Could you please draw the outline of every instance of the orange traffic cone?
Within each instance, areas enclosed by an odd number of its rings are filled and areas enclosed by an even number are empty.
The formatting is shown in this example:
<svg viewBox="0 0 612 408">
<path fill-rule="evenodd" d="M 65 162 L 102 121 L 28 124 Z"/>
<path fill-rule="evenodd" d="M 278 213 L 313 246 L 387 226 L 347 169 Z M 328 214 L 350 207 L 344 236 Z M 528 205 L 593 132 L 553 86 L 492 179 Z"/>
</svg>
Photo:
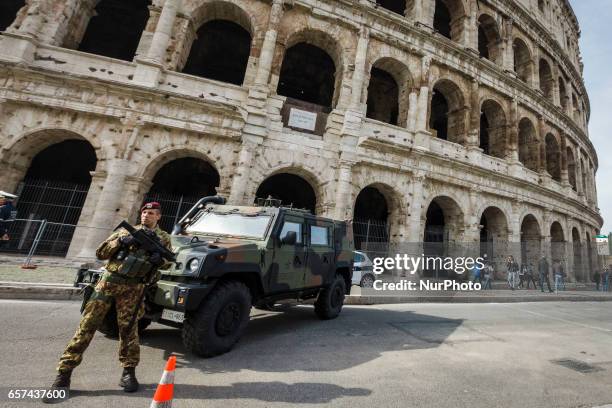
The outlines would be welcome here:
<svg viewBox="0 0 612 408">
<path fill-rule="evenodd" d="M 164 371 L 155 393 L 150 408 L 170 408 L 172 404 L 174 380 L 174 374 L 176 363 L 176 356 L 171 356 L 168 360 Z"/>
</svg>

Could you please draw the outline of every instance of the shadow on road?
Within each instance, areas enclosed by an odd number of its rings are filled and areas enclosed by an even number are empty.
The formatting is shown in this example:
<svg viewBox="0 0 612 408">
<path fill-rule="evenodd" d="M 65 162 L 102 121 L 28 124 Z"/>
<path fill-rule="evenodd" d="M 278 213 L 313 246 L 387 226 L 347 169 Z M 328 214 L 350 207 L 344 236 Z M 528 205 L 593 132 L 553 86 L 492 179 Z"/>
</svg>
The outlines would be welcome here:
<svg viewBox="0 0 612 408">
<path fill-rule="evenodd" d="M 230 386 L 214 386 L 179 384 L 175 385 L 175 397 L 182 399 L 200 399 L 204 400 L 219 399 L 255 399 L 268 402 L 301 403 L 315 404 L 320 403 L 328 403 L 338 398 L 349 396 L 357 397 L 370 395 L 373 391 L 362 388 L 346 388 L 332 384 L 320 383 L 301 383 L 289 384 L 281 382 L 244 382 L 242 383 L 234 383 Z M 71 390 L 71 399 L 82 397 L 100 397 L 109 396 L 136 397 L 151 396 L 154 392 L 156 384 L 141 385 L 141 390 L 133 394 L 127 394 L 121 390 L 116 389 L 110 390 L 97 390 L 93 391 L 83 390 Z"/>
<path fill-rule="evenodd" d="M 177 365 L 200 369 L 204 373 L 236 372 L 244 369 L 261 372 L 322 371 L 340 371 L 378 359 L 384 352 L 433 348 L 445 342 L 463 323 L 463 319 L 450 319 L 409 312 L 355 307 L 345 308 L 337 319 L 326 321 L 318 320 L 314 315 L 312 307 L 302 306 L 292 308 L 282 313 L 267 312 L 253 314 L 245 335 L 231 352 L 214 358 L 204 359 L 187 352 L 182 344 L 180 330 L 155 325 L 142 336 L 141 345 L 165 350 L 165 358 L 172 354 L 178 355 Z"/>
</svg>

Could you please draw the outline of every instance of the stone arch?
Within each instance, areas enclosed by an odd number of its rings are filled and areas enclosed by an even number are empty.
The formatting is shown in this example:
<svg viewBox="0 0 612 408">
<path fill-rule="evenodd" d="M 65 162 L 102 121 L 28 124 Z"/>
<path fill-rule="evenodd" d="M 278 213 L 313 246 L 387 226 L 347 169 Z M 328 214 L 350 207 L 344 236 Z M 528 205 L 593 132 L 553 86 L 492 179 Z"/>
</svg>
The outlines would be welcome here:
<svg viewBox="0 0 612 408">
<path fill-rule="evenodd" d="M 539 77 L 540 89 L 543 93 L 546 98 L 552 101 L 553 99 L 554 79 L 550 63 L 544 58 L 539 59 Z"/>
<path fill-rule="evenodd" d="M 506 115 L 501 105 L 496 101 L 492 99 L 486 99 L 481 103 L 480 126 L 480 147 L 484 153 L 502 159 L 506 158 L 507 134 L 507 124 Z"/>
<path fill-rule="evenodd" d="M 351 196 L 351 203 L 354 205 L 360 192 L 369 187 L 374 187 L 383 195 L 387 203 L 388 209 L 388 224 L 389 238 L 391 243 L 401 243 L 406 240 L 404 227 L 407 222 L 407 215 L 409 212 L 409 204 L 406 199 L 408 187 L 410 180 L 407 176 L 400 176 L 396 173 L 384 171 L 368 166 L 358 166 L 354 169 L 353 180 L 358 180 L 358 183 L 352 183 Z"/>
<path fill-rule="evenodd" d="M 586 276 L 583 263 L 583 245 L 581 239 L 580 233 L 578 228 L 574 226 L 571 233 L 572 243 L 573 261 L 573 265 L 574 275 L 577 280 L 583 282 L 590 282 L 592 277 L 590 276 Z"/>
<path fill-rule="evenodd" d="M 459 202 L 447 195 L 436 195 L 425 208 L 424 214 L 423 245 L 423 252 L 426 257 L 438 257 L 453 256 L 457 251 L 457 243 L 459 247 L 462 240 L 465 227 L 465 218 L 464 213 L 459 204 Z M 423 268 L 423 273 L 425 277 L 433 277 L 437 278 L 454 277 L 454 274 L 439 267 L 439 265 L 427 266 Z"/>
<path fill-rule="evenodd" d="M 551 247 L 551 253 L 552 261 L 558 260 L 562 262 L 566 261 L 565 250 L 565 236 L 563 228 L 559 221 L 552 222 L 550 227 Z M 565 264 L 564 267 L 568 267 Z"/>
<path fill-rule="evenodd" d="M 139 197 L 143 197 L 140 201 L 136 201 L 132 211 L 134 215 L 138 214 L 137 208 L 144 202 L 156 201 L 161 203 L 163 211 L 160 226 L 167 231 L 171 231 L 173 227 L 184 214 L 201 198 L 206 196 L 217 195 L 221 189 L 221 176 L 213 161 L 203 153 L 187 149 L 173 149 L 161 153 L 140 170 L 143 181 L 140 186 Z"/>
<path fill-rule="evenodd" d="M 580 159 L 581 167 L 580 165 L 581 171 L 581 176 L 582 192 L 586 197 L 587 195 L 588 187 L 586 183 L 587 183 L 587 171 L 585 163 L 583 158 L 582 158 Z M 585 153 L 583 152 L 582 151 L 582 155 L 584 158 Z"/>
<path fill-rule="evenodd" d="M 519 79 L 526 83 L 530 84 L 532 81 L 533 73 L 533 69 L 531 52 L 528 46 L 524 40 L 518 37 L 513 40 L 514 65 L 514 69 Z"/>
<path fill-rule="evenodd" d="M 435 137 L 457 143 L 463 144 L 465 140 L 465 99 L 460 87 L 451 80 L 443 78 L 437 81 L 432 88 L 432 95 L 429 109 L 430 113 L 429 124 L 430 129 Z"/>
<path fill-rule="evenodd" d="M 0 4 L 0 32 L 4 31 L 13 24 L 14 21 L 16 20 L 17 14 L 26 4 L 25 0 L 3 0 Z"/>
<path fill-rule="evenodd" d="M 535 126 L 529 118 L 525 117 L 519 121 L 518 139 L 519 147 L 519 160 L 527 169 L 538 172 L 540 156 L 539 151 L 539 142 Z"/>
<path fill-rule="evenodd" d="M 477 24 L 478 26 L 478 49 L 481 58 L 487 59 L 497 64 L 501 64 L 503 55 L 501 47 L 502 42 L 498 25 L 494 18 L 486 13 L 482 13 L 478 18 Z"/>
<path fill-rule="evenodd" d="M 152 0 L 134 0 L 127 2 L 123 0 L 99 0 L 97 3 L 78 46 L 79 51 L 95 54 L 127 61 L 131 61 L 134 57 L 140 41 L 141 36 L 147 24 L 149 17 L 149 8 Z"/>
<path fill-rule="evenodd" d="M 322 173 L 318 172 L 317 169 L 304 163 L 290 162 L 285 162 L 279 163 L 275 166 L 271 166 L 264 162 L 257 165 L 253 170 L 253 174 L 244 195 L 251 202 L 255 202 L 257 191 L 266 179 L 281 174 L 288 174 L 297 176 L 306 181 L 314 190 L 316 206 L 314 214 L 319 214 L 327 211 L 326 202 L 328 201 L 327 192 L 321 179 Z"/>
<path fill-rule="evenodd" d="M 326 32 L 315 29 L 303 29 L 289 35 L 285 43 L 286 45 L 282 51 L 282 57 L 277 66 L 279 79 L 277 90 L 278 94 L 329 108 L 333 108 L 337 102 L 342 76 L 343 63 L 342 52 L 337 41 Z"/>
<path fill-rule="evenodd" d="M 573 109 L 572 116 L 575 123 L 580 125 L 581 123 L 581 119 L 580 119 L 582 115 L 578 101 L 577 97 L 573 92 L 572 95 L 572 103 Z"/>
<path fill-rule="evenodd" d="M 551 177 L 555 180 L 561 182 L 561 157 L 560 147 L 559 143 L 557 139 L 552 133 L 548 133 L 545 138 L 546 154 L 546 162 L 547 170 Z"/>
<path fill-rule="evenodd" d="M 106 153 L 99 142 L 95 135 L 76 129 L 65 127 L 38 127 L 29 130 L 21 136 L 15 138 L 0 150 L 0 158 L 1 162 L 6 163 L 12 166 L 27 167 L 34 156 L 44 149 L 53 144 L 59 143 L 70 139 L 74 139 L 87 141 L 94 149 L 98 162 L 103 162 L 106 158 Z"/>
<path fill-rule="evenodd" d="M 4 149 L 1 162 L 4 170 L 0 188 L 16 193 L 19 197 L 17 208 L 17 218 L 45 219 L 49 222 L 58 223 L 45 232 L 37 253 L 41 255 L 65 256 L 70 246 L 74 232 L 91 191 L 95 195 L 92 182 L 92 172 L 101 167 L 99 150 L 82 134 L 59 128 L 47 129 L 40 128 L 30 131 L 16 140 Z M 17 242 L 8 242 L 9 249 L 18 251 Z M 15 223 L 15 229 L 23 228 L 25 224 Z"/>
<path fill-rule="evenodd" d="M 135 178 L 138 182 L 136 194 L 139 199 L 135 201 L 130 213 L 133 214 L 137 213 L 141 202 L 154 195 L 160 200 L 181 201 L 191 204 L 199 199 L 201 194 L 214 193 L 227 197 L 230 190 L 231 180 L 231 175 L 227 173 L 226 166 L 221 162 L 212 158 L 202 147 L 183 147 L 169 146 L 142 156 L 136 157 L 132 160 L 143 164 L 134 171 Z M 188 187 L 181 188 L 189 179 L 191 173 L 203 171 L 204 169 L 186 162 L 187 159 L 204 163 L 210 174 L 215 176 L 212 182 L 208 179 L 204 184 L 209 187 L 196 188 L 197 192 L 192 193 Z M 185 179 L 183 184 L 178 184 L 169 188 L 155 188 L 156 176 L 165 170 L 188 174 L 180 177 Z"/>
<path fill-rule="evenodd" d="M 282 205 L 311 210 L 313 214 L 317 214 L 317 200 L 315 187 L 305 178 L 292 172 L 283 171 L 285 172 L 276 172 L 264 179 L 257 189 L 255 198 L 261 198 L 265 199 L 270 197 L 276 199 L 281 199 Z"/>
<path fill-rule="evenodd" d="M 586 262 L 586 269 L 585 274 L 588 276 L 593 276 L 593 259 L 596 259 L 597 253 L 596 247 L 593 242 L 592 231 L 587 228 L 585 232 L 585 240 L 586 246 L 585 244 L 587 255 L 585 260 Z"/>
<path fill-rule="evenodd" d="M 537 270 L 537 264 L 542 253 L 541 243 L 542 244 L 541 224 L 536 217 L 536 216 L 531 213 L 527 213 L 521 220 L 520 228 L 521 240 L 521 264 L 531 264 L 534 270 Z"/>
<path fill-rule="evenodd" d="M 506 213 L 502 208 L 495 206 L 488 206 L 479 212 L 480 248 L 480 256 L 485 257 L 496 266 L 496 270 L 503 264 L 504 258 L 508 251 L 509 232 L 508 217 Z"/>
<path fill-rule="evenodd" d="M 464 5 L 462 0 L 435 0 L 432 26 L 439 34 L 456 42 L 460 42 L 465 34 L 464 31 L 464 20 L 466 16 Z"/>
<path fill-rule="evenodd" d="M 353 222 L 355 245 L 357 249 L 364 249 L 377 252 L 385 252 L 387 246 L 390 240 L 390 226 L 389 219 L 393 219 L 398 210 L 397 195 L 393 188 L 386 184 L 378 182 L 373 182 L 360 189 L 354 200 L 353 211 Z"/>
<path fill-rule="evenodd" d="M 567 162 L 568 178 L 570 185 L 574 191 L 577 191 L 577 170 L 576 161 L 574 156 L 573 149 L 569 146 L 567 146 L 566 149 Z"/>
<path fill-rule="evenodd" d="M 196 22 L 197 32 L 189 45 L 189 54 L 181 72 L 237 85 L 242 85 L 245 79 L 250 57 L 255 53 L 255 44 L 254 37 L 255 33 L 254 20 L 245 9 L 233 3 L 225 1 L 205 2 L 192 13 L 192 21 Z"/>
<path fill-rule="evenodd" d="M 407 7 L 406 0 L 376 0 L 376 7 L 381 6 L 380 7 L 395 13 L 403 16 L 405 14 Z"/>
<path fill-rule="evenodd" d="M 442 239 L 446 242 L 452 241 L 457 242 L 461 241 L 465 227 L 465 213 L 460 204 L 462 202 L 451 194 L 445 194 L 441 195 L 436 195 L 428 201 L 428 206 L 424 208 L 423 219 L 425 220 L 424 237 L 424 241 L 429 242 L 439 242 L 435 241 L 427 240 L 428 211 L 432 204 L 436 204 L 442 211 L 443 219 L 434 222 L 443 221 L 443 224 L 429 224 L 435 226 L 443 225 L 444 229 L 439 231 L 430 230 L 429 232 L 443 233 Z"/>
<path fill-rule="evenodd" d="M 169 163 L 176 160 L 189 157 L 198 159 L 206 162 L 220 174 L 221 174 L 218 164 L 208 155 L 204 153 L 201 149 L 168 147 L 160 151 L 144 165 L 140 167 L 136 174 L 139 177 L 145 180 L 152 180 L 156 173 L 163 167 Z"/>
<path fill-rule="evenodd" d="M 260 28 L 256 18 L 248 8 L 243 7 L 235 2 L 224 0 L 214 0 L 212 1 L 203 1 L 195 2 L 196 7 L 191 10 L 187 10 L 195 27 L 199 27 L 213 20 L 221 20 L 234 22 L 240 26 L 249 33 L 252 37 L 256 37 Z"/>
<path fill-rule="evenodd" d="M 405 64 L 394 58 L 388 57 L 381 57 L 372 64 L 370 70 L 370 77 L 367 92 L 367 117 L 403 127 L 407 126 L 408 103 L 408 99 L 407 95 L 411 81 L 410 74 L 408 68 Z"/>
<path fill-rule="evenodd" d="M 564 110 L 567 108 L 568 102 L 568 98 L 566 86 L 566 82 L 561 75 L 558 79 L 559 89 L 560 102 L 561 106 Z"/>
</svg>

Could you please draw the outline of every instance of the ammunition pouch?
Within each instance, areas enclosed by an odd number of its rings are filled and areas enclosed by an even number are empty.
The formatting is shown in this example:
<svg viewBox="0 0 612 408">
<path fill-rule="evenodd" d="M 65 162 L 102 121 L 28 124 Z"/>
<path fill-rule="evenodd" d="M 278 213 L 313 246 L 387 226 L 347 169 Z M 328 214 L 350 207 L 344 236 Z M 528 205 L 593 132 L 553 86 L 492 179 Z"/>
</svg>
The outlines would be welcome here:
<svg viewBox="0 0 612 408">
<path fill-rule="evenodd" d="M 117 272 L 120 276 L 128 278 L 143 278 L 149 274 L 155 267 L 153 264 L 148 261 L 148 256 L 143 254 L 139 254 L 138 252 L 127 255 L 123 261 Z"/>
</svg>

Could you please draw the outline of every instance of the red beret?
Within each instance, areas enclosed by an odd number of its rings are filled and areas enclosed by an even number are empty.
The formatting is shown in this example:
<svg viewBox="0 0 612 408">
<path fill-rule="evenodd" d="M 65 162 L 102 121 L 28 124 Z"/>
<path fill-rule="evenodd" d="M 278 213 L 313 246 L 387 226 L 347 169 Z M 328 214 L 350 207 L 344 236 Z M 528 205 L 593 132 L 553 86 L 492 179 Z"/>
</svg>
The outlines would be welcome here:
<svg viewBox="0 0 612 408">
<path fill-rule="evenodd" d="M 160 203 L 156 202 L 147 202 L 149 203 L 145 203 L 141 209 L 141 212 L 147 209 L 156 209 L 161 211 L 161 207 Z"/>
</svg>

